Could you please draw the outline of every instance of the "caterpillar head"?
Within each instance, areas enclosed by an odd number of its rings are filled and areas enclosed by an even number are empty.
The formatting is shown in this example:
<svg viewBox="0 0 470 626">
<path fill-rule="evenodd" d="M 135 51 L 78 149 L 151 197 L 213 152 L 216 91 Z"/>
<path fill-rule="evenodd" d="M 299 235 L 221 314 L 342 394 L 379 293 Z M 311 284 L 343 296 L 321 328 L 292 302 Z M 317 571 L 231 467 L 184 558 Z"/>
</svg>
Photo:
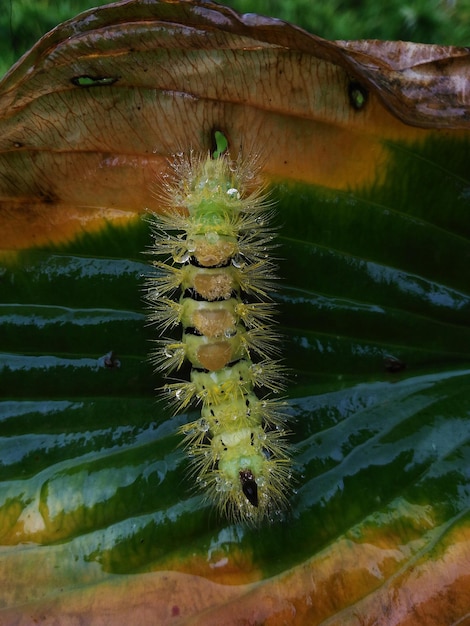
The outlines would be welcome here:
<svg viewBox="0 0 470 626">
<path fill-rule="evenodd" d="M 258 489 L 256 481 L 250 469 L 249 469 L 239 471 L 239 476 L 242 488 L 244 494 L 248 500 L 253 506 L 258 507 Z"/>
<path fill-rule="evenodd" d="M 261 427 L 247 428 L 224 432 L 217 436 L 213 442 L 213 453 L 218 457 L 212 467 L 207 469 L 209 492 L 219 509 L 237 521 L 242 520 L 256 525 L 264 519 L 270 519 L 284 509 L 290 487 L 290 464 L 276 441 L 276 434 L 267 432 Z"/>
</svg>

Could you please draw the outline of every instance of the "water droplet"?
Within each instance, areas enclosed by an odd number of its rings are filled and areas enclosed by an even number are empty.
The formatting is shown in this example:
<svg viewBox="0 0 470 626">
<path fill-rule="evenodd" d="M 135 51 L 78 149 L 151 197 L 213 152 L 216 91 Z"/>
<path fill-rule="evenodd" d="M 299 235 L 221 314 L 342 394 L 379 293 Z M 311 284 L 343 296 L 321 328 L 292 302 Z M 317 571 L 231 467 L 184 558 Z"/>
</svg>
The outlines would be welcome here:
<svg viewBox="0 0 470 626">
<path fill-rule="evenodd" d="M 251 369 L 252 369 L 253 376 L 258 377 L 262 375 L 263 373 L 263 369 L 261 365 L 257 364 L 253 364 Z"/>
<path fill-rule="evenodd" d="M 173 260 L 177 263 L 186 263 L 190 260 L 190 256 L 189 252 L 186 251 L 185 253 L 181 255 L 175 254 L 173 256 Z"/>
<path fill-rule="evenodd" d="M 245 263 L 241 260 L 239 256 L 238 255 L 233 257 L 231 262 L 234 267 L 238 269 L 244 269 L 245 267 Z"/>
<path fill-rule="evenodd" d="M 219 239 L 219 236 L 217 232 L 213 231 L 210 231 L 206 233 L 205 237 L 209 243 L 214 245 L 218 243 Z"/>
<path fill-rule="evenodd" d="M 207 421 L 203 419 L 200 419 L 198 425 L 199 429 L 201 432 L 205 432 L 209 431 L 209 425 Z"/>
<path fill-rule="evenodd" d="M 229 197 L 237 199 L 240 199 L 240 194 L 237 188 L 229 188 L 226 193 Z"/>
</svg>

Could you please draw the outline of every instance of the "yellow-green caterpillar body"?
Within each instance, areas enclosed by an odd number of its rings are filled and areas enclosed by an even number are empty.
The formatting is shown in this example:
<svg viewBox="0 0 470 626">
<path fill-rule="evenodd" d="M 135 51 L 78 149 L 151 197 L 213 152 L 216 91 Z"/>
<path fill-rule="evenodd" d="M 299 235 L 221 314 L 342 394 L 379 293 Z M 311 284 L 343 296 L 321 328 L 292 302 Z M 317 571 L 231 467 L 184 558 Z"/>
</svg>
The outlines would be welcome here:
<svg viewBox="0 0 470 626">
<path fill-rule="evenodd" d="M 275 266 L 270 257 L 273 245 L 272 208 L 256 170 L 255 160 L 232 159 L 222 151 L 213 154 L 197 155 L 191 152 L 175 156 L 171 164 L 171 173 L 161 177 L 157 194 L 159 213 L 152 213 L 153 239 L 152 254 L 159 258 L 153 262 L 159 273 L 148 281 L 147 300 L 151 308 L 150 321 L 158 325 L 163 335 L 180 324 L 182 332 L 178 338 L 164 337 L 157 340 L 152 358 L 157 370 L 167 373 L 177 370 L 187 361 L 191 366 L 190 379 L 168 384 L 163 389 L 178 413 L 196 402 L 201 405 L 201 417 L 181 428 L 198 483 L 218 509 L 233 520 L 257 524 L 265 519 L 271 520 L 285 509 L 290 488 L 291 467 L 289 446 L 286 440 L 284 403 L 269 396 L 281 390 L 285 372 L 278 360 L 279 338 L 271 327 L 275 308 L 268 295 L 275 278 Z"/>
</svg>

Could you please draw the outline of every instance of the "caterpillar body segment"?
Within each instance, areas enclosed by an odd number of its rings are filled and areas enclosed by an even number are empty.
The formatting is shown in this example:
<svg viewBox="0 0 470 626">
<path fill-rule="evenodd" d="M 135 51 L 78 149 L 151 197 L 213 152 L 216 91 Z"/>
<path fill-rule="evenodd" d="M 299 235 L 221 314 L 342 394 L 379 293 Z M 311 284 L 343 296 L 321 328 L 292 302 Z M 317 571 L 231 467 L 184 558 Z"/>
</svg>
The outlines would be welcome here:
<svg viewBox="0 0 470 626">
<path fill-rule="evenodd" d="M 268 295 L 275 285 L 275 265 L 271 258 L 275 233 L 271 226 L 272 210 L 263 185 L 258 178 L 253 161 L 231 160 L 227 153 L 203 156 L 190 153 L 177 155 L 171 166 L 171 174 L 160 180 L 159 213 L 152 216 L 154 242 L 150 252 L 158 258 L 153 263 L 159 272 L 147 284 L 147 298 L 150 308 L 149 320 L 158 325 L 164 337 L 158 339 L 151 357 L 156 369 L 166 374 L 178 370 L 186 360 L 191 366 L 190 379 L 165 385 L 163 392 L 178 413 L 197 403 L 201 408 L 201 417 L 181 428 L 197 482 L 217 508 L 234 520 L 254 524 L 277 517 L 286 506 L 290 489 L 291 463 L 285 428 L 284 402 L 266 396 L 266 391 L 277 393 L 283 388 L 285 370 L 278 360 L 279 338 L 272 325 L 276 310 Z"/>
</svg>

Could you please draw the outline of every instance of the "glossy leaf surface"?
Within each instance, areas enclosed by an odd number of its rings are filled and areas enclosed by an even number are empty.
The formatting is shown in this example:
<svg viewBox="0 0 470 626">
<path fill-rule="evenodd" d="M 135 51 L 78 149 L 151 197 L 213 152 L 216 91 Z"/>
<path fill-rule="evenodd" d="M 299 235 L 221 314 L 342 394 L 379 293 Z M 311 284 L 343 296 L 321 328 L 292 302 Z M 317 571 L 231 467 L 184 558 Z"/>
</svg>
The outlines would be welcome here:
<svg viewBox="0 0 470 626">
<path fill-rule="evenodd" d="M 469 465 L 470 353 L 468 262 L 470 257 L 468 147 L 468 54 L 466 50 L 374 42 L 325 42 L 285 24 L 253 16 L 238 17 L 229 10 L 204 2 L 125 2 L 89 12 L 47 35 L 0 84 L 0 233 L 2 253 L 0 312 L 0 457 L 1 617 L 7 624 L 80 619 L 91 624 L 332 624 L 465 624 L 470 611 Z M 192 491 L 175 428 L 189 417 L 171 418 L 169 409 L 155 401 L 154 387 L 161 384 L 145 359 L 154 329 L 146 326 L 141 294 L 149 235 L 142 211 L 155 204 L 150 187 L 169 154 L 181 149 L 209 150 L 214 128 L 223 129 L 233 147 L 259 153 L 279 211 L 282 285 L 277 293 L 287 364 L 292 372 L 289 394 L 298 471 L 287 521 L 257 531 L 226 524 Z"/>
</svg>

